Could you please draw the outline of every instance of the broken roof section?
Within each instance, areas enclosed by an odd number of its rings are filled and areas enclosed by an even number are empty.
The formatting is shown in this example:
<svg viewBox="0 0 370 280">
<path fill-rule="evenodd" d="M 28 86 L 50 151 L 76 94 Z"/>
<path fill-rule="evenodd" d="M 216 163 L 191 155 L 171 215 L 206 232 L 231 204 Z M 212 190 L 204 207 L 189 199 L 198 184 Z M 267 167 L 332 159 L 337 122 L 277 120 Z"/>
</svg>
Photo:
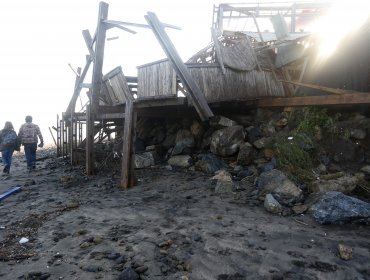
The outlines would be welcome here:
<svg viewBox="0 0 370 280">
<path fill-rule="evenodd" d="M 274 78 L 283 83 L 285 92 L 284 96 L 293 96 L 298 94 L 302 87 L 312 89 L 300 92 L 304 94 L 312 94 L 333 93 L 337 89 L 369 92 L 369 67 L 370 57 L 368 45 L 369 31 L 369 21 L 360 29 L 344 38 L 339 46 L 340 51 L 325 59 L 318 68 L 316 61 L 320 51 L 320 39 L 316 34 L 311 32 L 315 22 L 327 16 L 330 11 L 335 10 L 335 2 L 313 2 L 257 3 L 222 4 L 215 6 L 212 27 L 213 33 L 218 36 L 212 36 L 213 42 L 190 58 L 188 63 L 213 64 L 217 62 L 222 69 L 226 67 L 238 71 L 245 71 L 260 70 L 272 72 Z M 355 57 L 355 64 L 351 61 L 350 57 Z M 303 83 L 315 84 L 315 86 L 307 86 Z M 333 90 L 323 90 L 328 87 L 333 87 Z M 347 7 L 354 9 L 355 4 Z M 250 97 L 255 96 L 248 93 Z"/>
</svg>

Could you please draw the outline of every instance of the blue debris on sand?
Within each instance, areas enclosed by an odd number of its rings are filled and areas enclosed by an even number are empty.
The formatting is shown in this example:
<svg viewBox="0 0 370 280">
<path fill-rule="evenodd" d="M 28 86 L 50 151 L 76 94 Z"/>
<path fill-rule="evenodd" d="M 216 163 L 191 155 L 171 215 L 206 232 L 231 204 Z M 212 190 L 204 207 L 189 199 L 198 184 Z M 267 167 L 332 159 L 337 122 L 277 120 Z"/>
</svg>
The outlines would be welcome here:
<svg viewBox="0 0 370 280">
<path fill-rule="evenodd" d="M 17 186 L 10 190 L 0 195 L 0 201 L 13 194 L 14 193 L 21 191 L 21 186 L 17 185 Z"/>
</svg>

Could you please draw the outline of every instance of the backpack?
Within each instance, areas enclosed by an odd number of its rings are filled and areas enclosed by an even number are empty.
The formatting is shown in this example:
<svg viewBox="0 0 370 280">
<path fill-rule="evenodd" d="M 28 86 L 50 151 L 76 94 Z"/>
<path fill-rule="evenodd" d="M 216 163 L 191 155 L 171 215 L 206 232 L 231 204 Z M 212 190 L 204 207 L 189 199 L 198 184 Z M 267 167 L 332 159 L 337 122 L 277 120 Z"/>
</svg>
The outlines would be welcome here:
<svg viewBox="0 0 370 280">
<path fill-rule="evenodd" d="M 4 135 L 3 138 L 3 144 L 7 145 L 14 144 L 15 144 L 17 140 L 17 136 L 15 132 L 16 131 L 10 131 Z"/>
</svg>

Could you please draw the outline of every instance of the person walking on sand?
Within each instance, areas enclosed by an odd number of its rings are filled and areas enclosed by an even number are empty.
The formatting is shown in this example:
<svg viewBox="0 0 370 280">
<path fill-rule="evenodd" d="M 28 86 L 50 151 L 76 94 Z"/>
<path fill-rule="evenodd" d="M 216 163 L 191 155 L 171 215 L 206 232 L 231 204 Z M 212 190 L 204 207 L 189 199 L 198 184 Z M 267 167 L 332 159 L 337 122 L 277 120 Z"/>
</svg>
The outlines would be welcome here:
<svg viewBox="0 0 370 280">
<path fill-rule="evenodd" d="M 19 151 L 19 147 L 17 143 L 17 135 L 11 122 L 7 121 L 5 124 L 4 128 L 1 130 L 0 135 L 0 139 L 2 156 L 2 160 L 4 164 L 3 174 L 9 174 L 12 160 L 12 156 L 15 149 Z"/>
<path fill-rule="evenodd" d="M 44 144 L 42 135 L 39 126 L 33 123 L 32 122 L 32 116 L 27 115 L 25 119 L 26 123 L 23 124 L 20 128 L 18 135 L 20 142 L 24 147 L 25 155 L 27 163 L 27 169 L 30 171 L 36 167 L 36 152 L 37 148 L 38 138 L 40 139 L 40 143 L 38 147 L 42 148 Z"/>
</svg>

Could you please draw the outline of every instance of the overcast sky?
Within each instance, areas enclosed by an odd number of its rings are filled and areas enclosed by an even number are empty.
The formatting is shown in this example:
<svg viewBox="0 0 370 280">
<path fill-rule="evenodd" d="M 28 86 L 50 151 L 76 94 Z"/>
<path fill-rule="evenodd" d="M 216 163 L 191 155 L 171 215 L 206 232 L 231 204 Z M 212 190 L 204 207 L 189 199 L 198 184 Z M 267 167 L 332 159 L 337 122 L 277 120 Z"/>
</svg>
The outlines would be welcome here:
<svg viewBox="0 0 370 280">
<path fill-rule="evenodd" d="M 51 142 L 51 138 L 47 127 L 56 125 L 56 116 L 66 109 L 73 92 L 75 76 L 68 64 L 75 68 L 85 66 L 85 56 L 88 52 L 81 33 L 83 29 L 89 29 L 92 35 L 96 29 L 99 0 L 13 0 L 2 2 L 0 13 L 0 74 L 1 79 L 0 88 L 1 97 L 0 128 L 4 125 L 5 121 L 12 121 L 17 131 L 24 121 L 24 117 L 28 114 L 33 115 L 35 123 L 39 124 L 44 135 Z M 144 16 L 148 11 L 155 12 L 161 21 L 181 27 L 182 31 L 166 29 L 170 37 L 183 60 L 186 60 L 210 42 L 210 29 L 212 22 L 213 5 L 217 3 L 236 2 L 234 1 L 195 0 L 136 0 L 132 1 L 122 0 L 107 0 L 109 7 L 109 14 L 108 19 L 140 23 L 146 23 Z M 118 40 L 107 41 L 103 74 L 118 66 L 122 66 L 125 75 L 136 75 L 136 66 L 160 59 L 165 58 L 164 54 L 153 34 L 149 29 L 135 29 L 139 33 L 135 35 L 116 29 L 108 31 L 107 37 L 114 37 L 119 36 Z"/>
<path fill-rule="evenodd" d="M 75 68 L 85 66 L 85 56 L 88 52 L 85 46 L 81 31 L 88 28 L 93 36 L 96 27 L 99 1 L 95 0 L 12 0 L 1 3 L 0 30 L 0 42 L 1 46 L 0 59 L 0 67 L 1 77 L 0 90 L 2 98 L 0 116 L 0 128 L 8 120 L 12 121 L 17 130 L 24 121 L 25 115 L 30 114 L 34 116 L 34 122 L 40 124 L 43 134 L 50 139 L 47 127 L 56 124 L 56 115 L 65 110 L 72 95 L 75 77 L 68 65 L 69 63 Z M 137 0 L 133 1 L 111 0 L 106 1 L 109 5 L 109 14 L 108 19 L 142 23 L 146 23 L 144 16 L 148 11 L 155 12 L 161 21 L 182 27 L 183 31 L 167 30 L 170 36 L 183 59 L 187 59 L 210 41 L 210 30 L 212 18 L 213 1 L 165 1 L 161 0 L 153 1 Z M 121 65 L 125 74 L 136 75 L 136 66 L 166 57 L 165 56 L 151 30 L 135 29 L 139 33 L 135 35 L 116 29 L 108 32 L 108 37 L 120 36 L 117 40 L 106 42 L 106 57 L 103 71 L 105 73 L 117 66 Z"/>
</svg>

